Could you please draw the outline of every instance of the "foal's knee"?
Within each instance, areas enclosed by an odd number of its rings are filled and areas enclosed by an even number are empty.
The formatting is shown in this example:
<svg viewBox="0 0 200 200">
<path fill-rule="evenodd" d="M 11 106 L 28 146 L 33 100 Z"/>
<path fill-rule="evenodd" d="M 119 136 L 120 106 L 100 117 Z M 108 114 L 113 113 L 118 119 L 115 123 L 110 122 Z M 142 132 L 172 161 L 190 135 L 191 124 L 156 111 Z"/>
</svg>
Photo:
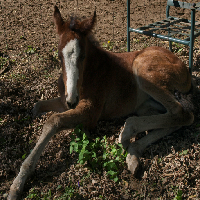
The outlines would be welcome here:
<svg viewBox="0 0 200 200">
<path fill-rule="evenodd" d="M 185 122 L 184 126 L 188 126 L 192 124 L 194 121 L 194 114 L 191 112 L 186 111 L 183 116 L 184 116 L 184 122 Z"/>
<path fill-rule="evenodd" d="M 170 116 L 171 122 L 172 124 L 184 126 L 188 126 L 192 124 L 194 120 L 194 116 L 192 111 L 185 108 L 182 104 L 178 102 L 176 105 L 176 108 L 175 106 L 169 110 L 168 109 L 168 113 L 171 117 Z"/>
</svg>

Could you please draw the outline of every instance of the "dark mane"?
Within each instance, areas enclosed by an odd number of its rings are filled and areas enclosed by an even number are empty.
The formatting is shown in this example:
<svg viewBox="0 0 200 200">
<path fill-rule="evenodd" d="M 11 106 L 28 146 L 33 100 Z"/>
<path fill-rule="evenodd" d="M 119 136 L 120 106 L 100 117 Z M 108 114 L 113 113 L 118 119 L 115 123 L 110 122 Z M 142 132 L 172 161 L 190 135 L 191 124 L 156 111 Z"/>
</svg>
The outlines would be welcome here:
<svg viewBox="0 0 200 200">
<path fill-rule="evenodd" d="M 70 21 L 69 26 L 72 31 L 74 31 L 78 33 L 80 33 L 80 30 L 76 27 L 80 27 L 79 26 L 81 22 L 81 21 L 86 19 L 86 17 L 82 18 L 80 18 L 77 16 L 73 14 L 70 16 Z M 99 41 L 98 42 L 93 33 L 94 32 L 89 32 L 87 36 L 90 42 L 94 45 L 98 47 L 100 46 Z"/>
<path fill-rule="evenodd" d="M 75 31 L 75 27 L 78 21 L 80 21 L 77 16 L 76 17 L 73 13 L 71 17 L 70 15 L 70 25 L 69 25 L 71 30 L 74 31 Z"/>
<path fill-rule="evenodd" d="M 98 41 L 92 33 L 91 32 L 88 36 L 89 41 L 94 45 L 98 47 L 100 47 L 99 41 Z"/>
</svg>

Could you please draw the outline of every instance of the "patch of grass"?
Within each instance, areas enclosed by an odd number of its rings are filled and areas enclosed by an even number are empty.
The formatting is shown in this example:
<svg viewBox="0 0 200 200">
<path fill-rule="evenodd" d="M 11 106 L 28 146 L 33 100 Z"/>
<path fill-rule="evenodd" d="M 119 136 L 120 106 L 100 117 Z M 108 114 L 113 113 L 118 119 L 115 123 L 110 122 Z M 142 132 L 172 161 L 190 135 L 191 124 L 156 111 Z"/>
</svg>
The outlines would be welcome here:
<svg viewBox="0 0 200 200">
<path fill-rule="evenodd" d="M 4 67 L 5 64 L 6 66 L 6 64 L 8 60 L 8 59 L 9 58 L 0 56 L 0 69 Z"/>
<path fill-rule="evenodd" d="M 11 78 L 16 80 L 17 81 L 25 80 L 27 78 L 26 75 L 19 73 L 15 73 L 17 74 L 14 73 L 12 74 L 10 74 L 10 76 Z"/>
<path fill-rule="evenodd" d="M 108 43 L 103 43 L 103 48 L 105 48 L 110 51 L 113 50 L 114 43 L 110 41 L 106 42 Z"/>
<path fill-rule="evenodd" d="M 33 188 L 29 191 L 29 195 L 25 198 L 35 199 L 39 199 L 39 197 L 37 193 L 37 191 L 35 191 L 35 188 Z"/>
<path fill-rule="evenodd" d="M 72 186 L 69 186 L 65 188 L 65 191 L 63 195 L 59 198 L 57 199 L 66 199 L 70 200 L 75 194 L 75 191 Z"/>
<path fill-rule="evenodd" d="M 53 59 L 54 60 L 52 61 L 57 62 L 59 58 L 58 55 L 58 50 L 56 50 L 53 48 L 54 49 L 50 49 L 49 52 L 54 52 L 52 53 Z"/>
<path fill-rule="evenodd" d="M 178 190 L 177 193 L 177 194 L 174 199 L 175 200 L 182 200 L 182 196 L 183 194 L 182 190 Z"/>
<path fill-rule="evenodd" d="M 26 117 L 18 119 L 19 118 L 15 118 L 14 121 L 17 122 L 21 122 L 28 121 L 32 118 L 30 116 L 26 116 Z"/>
<path fill-rule="evenodd" d="M 26 158 L 26 154 L 27 153 L 23 154 L 22 159 L 24 160 Z"/>
<path fill-rule="evenodd" d="M 184 45 L 182 44 L 177 43 L 173 42 L 172 44 L 174 48 L 173 47 L 173 52 L 178 54 L 179 55 L 186 55 L 186 49 Z"/>
<path fill-rule="evenodd" d="M 46 73 L 43 75 L 46 79 L 50 77 L 54 77 L 50 74 L 49 75 L 49 71 L 45 70 L 44 72 Z"/>
<path fill-rule="evenodd" d="M 162 162 L 162 158 L 158 158 L 158 163 L 161 163 Z"/>
<path fill-rule="evenodd" d="M 48 200 L 52 199 L 52 196 L 50 188 L 49 191 L 46 193 L 42 193 L 44 192 L 39 193 L 39 192 L 34 189 L 36 188 L 33 188 L 29 191 L 29 195 L 25 198 L 37 200 L 43 199 L 41 200 Z"/>
<path fill-rule="evenodd" d="M 54 57 L 58 58 L 58 50 L 54 50 L 53 48 L 53 53 L 54 51 L 53 55 Z"/>
<path fill-rule="evenodd" d="M 1 117 L 0 120 L 0 125 L 3 125 L 5 122 Z"/>
<path fill-rule="evenodd" d="M 36 53 L 36 49 L 31 46 L 27 46 L 29 47 L 25 50 L 23 51 L 28 54 L 32 54 Z"/>
<path fill-rule="evenodd" d="M 34 188 L 30 189 L 29 193 L 27 197 L 24 199 L 44 200 L 58 199 L 59 200 L 69 200 L 73 197 L 78 197 L 79 195 L 75 189 L 74 190 L 73 186 L 67 186 L 64 190 L 63 194 L 62 195 L 62 196 L 55 198 L 50 189 L 49 190 L 47 193 L 41 192 L 37 190 Z M 56 190 L 58 190 L 56 191 L 62 190 L 62 186 L 60 185 L 59 185 Z"/>
<path fill-rule="evenodd" d="M 133 43 L 135 44 L 137 44 L 141 41 L 139 39 L 135 38 L 133 38 Z"/>
<path fill-rule="evenodd" d="M 183 155 L 187 155 L 189 151 L 190 150 L 183 150 L 183 151 L 179 153 L 179 156 Z"/>
<path fill-rule="evenodd" d="M 111 180 L 118 181 L 118 175 L 120 167 L 124 166 L 126 155 L 127 157 L 127 152 L 125 152 L 122 146 L 122 144 L 114 144 L 116 143 L 110 144 L 108 142 L 106 136 L 105 136 L 101 140 L 98 136 L 96 139 L 92 140 L 87 137 L 85 133 L 82 129 L 82 126 L 77 126 L 71 136 L 70 149 L 70 154 L 74 151 L 78 153 L 79 155 L 78 161 L 81 165 L 88 164 L 86 165 L 94 171 L 98 171 L 101 172 L 104 170 L 106 171 Z"/>
</svg>

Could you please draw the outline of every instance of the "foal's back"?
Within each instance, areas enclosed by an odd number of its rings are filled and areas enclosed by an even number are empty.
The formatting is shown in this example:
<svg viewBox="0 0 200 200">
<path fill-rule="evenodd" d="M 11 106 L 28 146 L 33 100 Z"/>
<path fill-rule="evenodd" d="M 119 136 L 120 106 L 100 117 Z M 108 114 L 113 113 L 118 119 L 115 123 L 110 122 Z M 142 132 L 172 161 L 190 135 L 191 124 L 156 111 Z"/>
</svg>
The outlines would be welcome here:
<svg viewBox="0 0 200 200">
<path fill-rule="evenodd" d="M 134 61 L 133 66 L 133 71 L 134 69 L 136 75 L 144 79 L 155 86 L 155 87 L 162 86 L 173 93 L 176 90 L 183 93 L 187 93 L 190 89 L 191 85 L 191 76 L 186 66 L 178 57 L 168 50 L 160 47 L 148 47 L 150 48 L 143 49 Z"/>
<path fill-rule="evenodd" d="M 137 112 L 137 109 L 146 101 L 150 98 L 152 98 L 148 91 L 162 90 L 173 95 L 177 91 L 184 93 L 188 93 L 191 87 L 191 77 L 187 68 L 183 62 L 176 56 L 168 50 L 160 47 L 149 47 L 139 51 L 124 53 L 114 53 L 108 52 L 112 64 L 106 67 L 112 68 L 112 74 L 109 74 L 108 78 L 110 82 L 108 86 L 109 90 L 109 94 L 107 96 L 102 117 L 106 116 L 108 118 L 123 116 L 133 113 Z"/>
</svg>

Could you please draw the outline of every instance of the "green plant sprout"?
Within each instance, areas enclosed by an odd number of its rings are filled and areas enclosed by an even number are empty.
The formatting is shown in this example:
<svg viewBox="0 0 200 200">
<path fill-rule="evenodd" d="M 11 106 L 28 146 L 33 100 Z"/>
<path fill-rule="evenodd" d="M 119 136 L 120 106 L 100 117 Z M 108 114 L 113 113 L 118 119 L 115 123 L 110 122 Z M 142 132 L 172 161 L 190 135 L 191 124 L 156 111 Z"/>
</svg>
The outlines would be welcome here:
<svg viewBox="0 0 200 200">
<path fill-rule="evenodd" d="M 75 191 L 72 186 L 69 186 L 65 188 L 65 193 L 58 199 L 66 199 L 70 200 L 72 196 L 73 198 Z"/>
<path fill-rule="evenodd" d="M 8 60 L 8 58 L 5 58 L 0 56 L 0 69 L 4 67 L 4 64 L 5 66 Z"/>
<path fill-rule="evenodd" d="M 32 54 L 36 53 L 36 49 L 31 46 L 28 46 L 27 50 L 23 51 L 28 54 Z"/>
<path fill-rule="evenodd" d="M 40 193 L 36 190 L 34 189 L 36 188 L 32 188 L 29 192 L 29 195 L 25 198 L 28 199 L 26 198 L 30 199 L 34 199 L 39 200 L 40 199 L 44 200 L 48 200 L 52 199 L 52 196 L 50 188 L 49 191 L 46 193 L 42 192 Z"/>
<path fill-rule="evenodd" d="M 187 155 L 189 151 L 190 150 L 183 150 L 183 151 L 179 153 L 179 156 L 183 155 Z"/>
<path fill-rule="evenodd" d="M 113 179 L 116 183 L 119 180 L 118 177 L 119 170 L 118 169 L 123 166 L 124 166 L 126 155 L 127 157 L 127 152 L 125 152 L 122 146 L 122 144 L 109 144 L 105 135 L 101 141 L 99 137 L 95 138 L 97 139 L 92 140 L 87 137 L 85 133 L 82 129 L 82 126 L 77 126 L 71 136 L 70 149 L 70 155 L 73 151 L 78 153 L 79 157 L 77 162 L 81 164 L 82 165 L 86 164 L 94 171 L 99 171 L 106 170 L 107 174 L 112 181 Z"/>
<path fill-rule="evenodd" d="M 103 43 L 103 45 L 102 46 L 108 50 L 112 51 L 111 50 L 113 49 L 114 43 L 110 41 L 106 42 L 108 43 Z"/>
<path fill-rule="evenodd" d="M 179 190 L 178 189 L 177 194 L 174 199 L 175 200 L 182 200 L 183 191 L 181 190 Z"/>
</svg>

